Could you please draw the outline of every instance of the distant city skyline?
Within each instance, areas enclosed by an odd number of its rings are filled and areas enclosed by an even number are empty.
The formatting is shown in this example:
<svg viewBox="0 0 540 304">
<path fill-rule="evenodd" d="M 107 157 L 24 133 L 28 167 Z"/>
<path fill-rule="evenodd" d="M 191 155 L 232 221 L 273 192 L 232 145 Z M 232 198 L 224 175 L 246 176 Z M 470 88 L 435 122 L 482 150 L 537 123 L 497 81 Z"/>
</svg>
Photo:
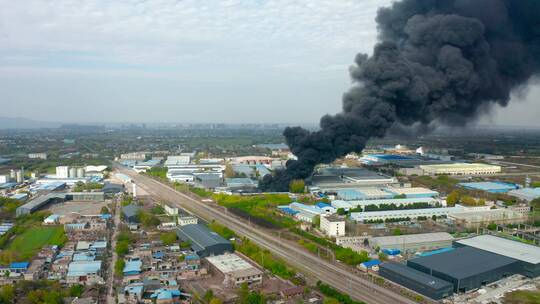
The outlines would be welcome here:
<svg viewBox="0 0 540 304">
<path fill-rule="evenodd" d="M 342 94 L 352 85 L 347 70 L 358 52 L 371 53 L 377 34 L 374 19 L 378 7 L 390 4 L 391 0 L 345 1 L 299 1 L 292 4 L 286 1 L 214 1 L 202 3 L 195 1 L 112 2 L 101 0 L 86 1 L 82 4 L 68 1 L 14 1 L 0 0 L 3 8 L 0 24 L 0 104 L 3 117 L 20 117 L 42 121 L 80 123 L 192 123 L 197 122 L 315 124 L 323 114 L 340 112 Z M 539 86 L 515 94 L 509 108 L 495 109 L 477 122 L 484 125 L 540 126 Z"/>
</svg>

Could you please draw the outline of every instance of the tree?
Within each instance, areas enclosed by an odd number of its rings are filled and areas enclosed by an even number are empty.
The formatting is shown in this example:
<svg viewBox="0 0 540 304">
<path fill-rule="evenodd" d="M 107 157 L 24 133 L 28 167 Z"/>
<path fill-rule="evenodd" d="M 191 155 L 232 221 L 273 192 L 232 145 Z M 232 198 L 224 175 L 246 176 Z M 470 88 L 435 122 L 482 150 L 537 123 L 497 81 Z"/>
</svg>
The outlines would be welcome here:
<svg viewBox="0 0 540 304">
<path fill-rule="evenodd" d="M 436 221 L 437 220 L 437 216 L 435 215 L 433 215 L 432 218 L 433 221 Z"/>
<path fill-rule="evenodd" d="M 460 198 L 460 202 L 466 206 L 476 206 L 477 204 L 476 200 L 473 197 L 466 195 Z"/>
<path fill-rule="evenodd" d="M 314 217 L 312 222 L 312 226 L 315 227 L 321 226 L 320 225 L 320 215 L 318 215 Z"/>
<path fill-rule="evenodd" d="M 160 234 L 160 239 L 163 243 L 165 245 L 169 245 L 174 244 L 177 240 L 177 236 L 175 232 L 173 231 L 169 232 L 168 232 Z"/>
<path fill-rule="evenodd" d="M 223 301 L 220 299 L 215 297 L 211 299 L 209 303 L 210 304 L 223 304 Z"/>
<path fill-rule="evenodd" d="M 392 235 L 397 236 L 398 236 L 402 235 L 402 231 L 398 228 L 397 228 L 392 231 Z"/>
<path fill-rule="evenodd" d="M 296 180 L 292 180 L 289 185 L 289 191 L 292 193 L 303 193 L 305 188 L 305 184 L 304 180 L 298 179 L 294 179 Z"/>
<path fill-rule="evenodd" d="M 69 295 L 72 297 L 79 297 L 83 294 L 84 290 L 84 286 L 79 284 L 78 284 L 71 286 L 69 291 Z"/>
<path fill-rule="evenodd" d="M 336 212 L 337 212 L 338 215 L 342 215 L 346 214 L 346 212 L 344 208 L 338 208 Z"/>
<path fill-rule="evenodd" d="M 214 294 L 212 289 L 208 289 L 204 295 L 203 298 L 205 301 L 205 302 L 209 303 L 214 297 Z"/>
<path fill-rule="evenodd" d="M 101 209 L 101 214 L 110 214 L 110 211 L 107 206 L 103 206 Z"/>
<path fill-rule="evenodd" d="M 231 178 L 235 177 L 235 172 L 231 164 L 226 164 L 224 172 L 226 178 Z"/>
<path fill-rule="evenodd" d="M 456 203 L 459 202 L 460 197 L 460 193 L 456 190 L 454 190 L 448 195 L 446 200 L 447 204 L 448 207 L 452 207 L 455 206 Z"/>
<path fill-rule="evenodd" d="M 5 285 L 1 287 L 0 292 L 0 304 L 4 304 L 13 303 L 14 301 L 15 293 L 15 289 L 13 285 Z"/>
<path fill-rule="evenodd" d="M 119 256 L 123 256 L 129 253 L 129 244 L 126 242 L 120 241 L 122 242 L 117 242 L 115 250 L 116 252 Z"/>
<path fill-rule="evenodd" d="M 328 297 L 324 299 L 323 304 L 340 304 L 340 303 L 337 299 L 329 297 Z"/>
<path fill-rule="evenodd" d="M 487 225 L 487 229 L 493 231 L 497 229 L 497 224 L 493 223 L 491 223 Z"/>
<path fill-rule="evenodd" d="M 115 264 L 114 267 L 114 271 L 116 276 L 121 277 L 123 274 L 123 270 L 125 266 L 125 262 L 124 260 L 120 258 L 121 259 L 117 259 Z"/>
</svg>

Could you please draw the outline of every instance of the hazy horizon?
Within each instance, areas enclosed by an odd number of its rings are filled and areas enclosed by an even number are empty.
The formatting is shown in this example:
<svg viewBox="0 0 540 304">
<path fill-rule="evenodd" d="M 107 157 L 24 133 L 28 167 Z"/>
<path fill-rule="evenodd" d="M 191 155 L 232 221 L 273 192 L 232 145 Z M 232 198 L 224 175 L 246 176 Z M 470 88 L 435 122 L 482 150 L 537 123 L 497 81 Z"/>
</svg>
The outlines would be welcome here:
<svg viewBox="0 0 540 304">
<path fill-rule="evenodd" d="M 352 84 L 347 70 L 358 52 L 371 53 L 377 35 L 374 17 L 379 6 L 388 5 L 392 1 L 300 1 L 293 4 L 286 1 L 260 1 L 249 3 L 238 1 L 216 1 L 201 3 L 196 1 L 116 2 L 93 0 L 78 4 L 67 1 L 46 2 L 38 1 L 0 1 L 4 8 L 0 25 L 0 78 L 1 84 L 0 96 L 1 116 L 25 118 L 40 121 L 75 123 L 251 123 L 316 124 L 323 114 L 340 112 L 342 95 Z M 508 108 L 498 108 L 477 123 L 484 125 L 517 126 L 540 126 L 540 107 L 536 102 L 540 94 L 540 88 L 536 85 L 514 97 Z"/>
</svg>

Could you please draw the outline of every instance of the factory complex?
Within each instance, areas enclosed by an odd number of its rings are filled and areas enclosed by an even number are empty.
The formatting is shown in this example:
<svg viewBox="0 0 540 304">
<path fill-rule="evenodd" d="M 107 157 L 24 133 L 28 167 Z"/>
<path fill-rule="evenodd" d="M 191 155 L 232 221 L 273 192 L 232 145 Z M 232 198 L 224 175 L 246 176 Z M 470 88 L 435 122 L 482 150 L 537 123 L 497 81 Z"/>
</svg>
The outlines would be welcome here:
<svg viewBox="0 0 540 304">
<path fill-rule="evenodd" d="M 453 241 L 453 247 L 430 254 L 411 258 L 404 263 L 387 262 L 380 265 L 379 272 L 381 276 L 436 300 L 449 296 L 453 293 L 460 293 L 478 289 L 485 285 L 502 279 L 517 274 L 530 278 L 540 277 L 540 247 L 526 244 L 491 235 L 481 235 L 474 237 Z M 444 240 L 451 242 L 451 238 Z M 392 243 L 397 243 L 395 239 Z"/>
</svg>

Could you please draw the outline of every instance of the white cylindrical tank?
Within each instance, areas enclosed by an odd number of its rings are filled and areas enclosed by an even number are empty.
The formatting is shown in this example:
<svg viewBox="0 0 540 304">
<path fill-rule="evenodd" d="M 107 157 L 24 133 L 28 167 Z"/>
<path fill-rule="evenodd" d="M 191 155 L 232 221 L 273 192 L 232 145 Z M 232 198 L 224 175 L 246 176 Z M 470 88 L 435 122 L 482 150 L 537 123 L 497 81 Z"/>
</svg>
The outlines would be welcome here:
<svg viewBox="0 0 540 304">
<path fill-rule="evenodd" d="M 20 171 L 16 171 L 16 182 L 18 183 L 22 183 L 24 181 L 23 176 L 23 172 L 19 170 Z"/>
<path fill-rule="evenodd" d="M 81 167 L 82 168 L 77 168 L 77 178 L 83 178 L 85 175 L 85 169 Z"/>
<path fill-rule="evenodd" d="M 69 178 L 73 178 L 77 177 L 77 169 L 75 168 L 69 168 Z"/>
<path fill-rule="evenodd" d="M 132 183 L 132 193 L 134 198 L 137 197 L 137 185 L 134 183 Z"/>
</svg>

